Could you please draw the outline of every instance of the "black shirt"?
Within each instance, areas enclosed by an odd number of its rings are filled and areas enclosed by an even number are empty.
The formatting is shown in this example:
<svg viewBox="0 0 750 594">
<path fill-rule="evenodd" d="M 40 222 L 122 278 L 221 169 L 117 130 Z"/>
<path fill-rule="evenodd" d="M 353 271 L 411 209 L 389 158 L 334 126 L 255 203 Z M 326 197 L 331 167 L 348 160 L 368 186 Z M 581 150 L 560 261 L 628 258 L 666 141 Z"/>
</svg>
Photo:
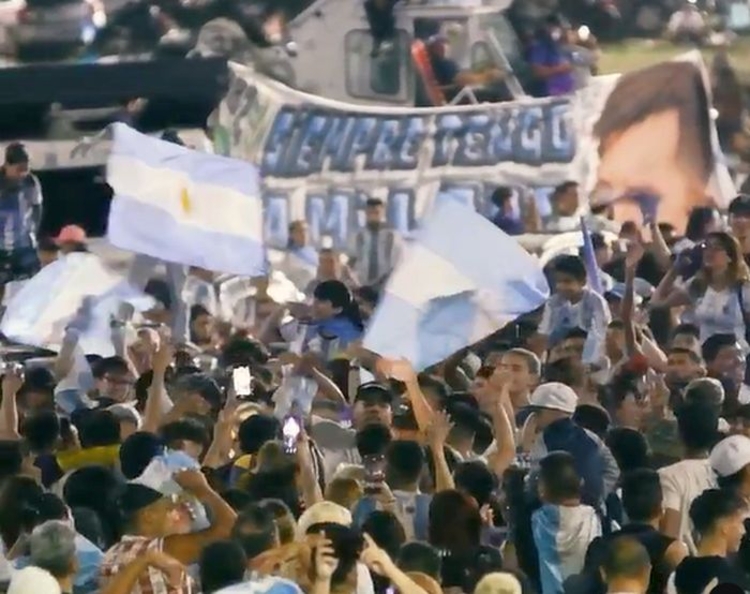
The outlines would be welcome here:
<svg viewBox="0 0 750 594">
<path fill-rule="evenodd" d="M 703 594 L 707 587 L 716 580 L 717 584 L 731 584 L 740 586 L 746 592 L 750 592 L 750 581 L 744 573 L 725 558 L 716 556 L 706 557 L 686 557 L 675 570 L 675 588 L 678 594 Z"/>
<path fill-rule="evenodd" d="M 647 551 L 652 564 L 650 584 L 646 594 L 661 594 L 665 591 L 668 580 L 672 570 L 665 561 L 665 554 L 667 550 L 675 540 L 662 534 L 658 530 L 647 524 L 632 523 L 626 525 L 620 530 L 604 537 L 599 537 L 592 541 L 587 551 L 585 563 L 585 570 L 590 571 L 597 576 L 608 545 L 613 539 L 622 536 L 630 536 L 642 544 Z M 606 591 L 602 582 L 602 592 Z"/>
</svg>

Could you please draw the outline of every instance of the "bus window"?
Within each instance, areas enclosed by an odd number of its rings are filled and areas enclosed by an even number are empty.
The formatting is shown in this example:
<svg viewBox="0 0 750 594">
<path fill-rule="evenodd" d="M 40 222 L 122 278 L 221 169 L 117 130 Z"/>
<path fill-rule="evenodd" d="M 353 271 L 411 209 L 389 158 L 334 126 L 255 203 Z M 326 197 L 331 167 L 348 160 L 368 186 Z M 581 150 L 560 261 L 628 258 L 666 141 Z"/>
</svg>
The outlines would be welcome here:
<svg viewBox="0 0 750 594">
<path fill-rule="evenodd" d="M 366 99 L 378 99 L 387 102 L 402 103 L 407 100 L 407 76 L 409 64 L 408 37 L 405 31 L 399 31 L 391 50 L 381 52 L 376 56 L 372 56 L 372 37 L 369 30 L 352 30 L 345 36 L 346 90 L 352 97 Z"/>
</svg>

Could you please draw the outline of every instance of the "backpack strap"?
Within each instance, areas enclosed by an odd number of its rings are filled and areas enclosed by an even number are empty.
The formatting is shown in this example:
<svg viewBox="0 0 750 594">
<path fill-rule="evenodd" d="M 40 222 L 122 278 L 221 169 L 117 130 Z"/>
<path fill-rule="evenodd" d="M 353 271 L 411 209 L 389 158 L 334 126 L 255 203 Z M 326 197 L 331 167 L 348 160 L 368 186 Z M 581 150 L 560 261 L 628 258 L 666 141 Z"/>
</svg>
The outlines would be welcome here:
<svg viewBox="0 0 750 594">
<path fill-rule="evenodd" d="M 744 335 L 746 343 L 750 344 L 750 315 L 746 306 L 747 305 L 744 293 L 745 287 L 749 284 L 746 282 L 737 283 L 736 292 L 740 307 L 742 317 L 745 329 Z"/>
</svg>

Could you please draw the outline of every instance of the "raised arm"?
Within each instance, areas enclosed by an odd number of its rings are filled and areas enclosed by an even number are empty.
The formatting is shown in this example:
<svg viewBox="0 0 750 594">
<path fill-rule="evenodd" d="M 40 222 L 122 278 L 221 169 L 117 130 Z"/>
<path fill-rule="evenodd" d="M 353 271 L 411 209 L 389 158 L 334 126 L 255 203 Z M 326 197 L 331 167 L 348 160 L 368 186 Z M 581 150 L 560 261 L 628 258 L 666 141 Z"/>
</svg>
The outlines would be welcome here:
<svg viewBox="0 0 750 594">
<path fill-rule="evenodd" d="M 1 381 L 2 395 L 2 402 L 0 406 L 2 413 L 0 417 L 2 424 L 0 428 L 0 439 L 15 441 L 21 438 L 19 431 L 19 417 L 17 403 L 17 395 L 23 383 L 23 379 L 21 375 L 15 371 L 7 370 Z"/>
<path fill-rule="evenodd" d="M 168 369 L 172 362 L 174 352 L 167 332 L 160 332 L 159 346 L 152 360 L 153 373 L 152 382 L 149 388 L 144 410 L 143 431 L 155 433 L 159 430 L 166 408 L 171 408 L 172 404 L 167 394 L 165 378 Z"/>
<path fill-rule="evenodd" d="M 488 463 L 491 469 L 498 477 L 502 477 L 504 472 L 511 464 L 515 458 L 517 449 L 513 423 L 508 413 L 510 401 L 509 382 L 505 381 L 499 398 L 492 410 L 492 416 L 495 439 L 495 449 L 488 457 Z"/>
<path fill-rule="evenodd" d="M 209 544 L 229 537 L 236 519 L 236 512 L 209 485 L 204 475 L 200 471 L 190 470 L 179 473 L 175 477 L 176 482 L 186 491 L 194 496 L 205 505 L 212 523 L 208 529 L 192 533 L 169 536 L 164 541 L 164 552 L 186 565 L 195 563 L 198 559 L 202 550 Z"/>
<path fill-rule="evenodd" d="M 651 306 L 660 307 L 677 307 L 691 304 L 691 299 L 687 292 L 679 287 L 674 287 L 679 274 L 679 257 L 678 260 L 669 270 L 662 279 L 655 291 L 650 302 Z"/>
<path fill-rule="evenodd" d="M 445 454 L 445 445 L 449 434 L 453 426 L 448 417 L 444 412 L 440 411 L 433 412 L 433 418 L 428 428 L 427 435 L 430 448 L 431 454 L 435 468 L 435 491 L 438 492 L 455 488 L 455 484 Z"/>
<path fill-rule="evenodd" d="M 625 348 L 627 356 L 632 356 L 637 352 L 638 348 L 636 340 L 636 335 L 634 317 L 635 312 L 634 289 L 634 284 L 636 269 L 644 253 L 642 245 L 638 242 L 633 242 L 628 246 L 628 250 L 625 261 L 625 293 L 623 299 L 621 310 L 625 333 Z"/>
</svg>

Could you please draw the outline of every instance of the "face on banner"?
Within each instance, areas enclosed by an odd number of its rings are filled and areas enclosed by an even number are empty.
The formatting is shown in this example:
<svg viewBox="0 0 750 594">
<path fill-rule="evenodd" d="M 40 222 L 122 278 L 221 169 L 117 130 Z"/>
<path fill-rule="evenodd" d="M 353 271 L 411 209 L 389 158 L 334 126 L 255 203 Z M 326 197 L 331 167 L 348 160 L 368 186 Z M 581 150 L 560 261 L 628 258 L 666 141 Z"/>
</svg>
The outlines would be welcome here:
<svg viewBox="0 0 750 594">
<path fill-rule="evenodd" d="M 369 196 L 384 200 L 387 224 L 405 234 L 414 230 L 422 218 L 444 200 L 458 200 L 489 216 L 495 212 L 488 199 L 495 186 L 503 185 L 535 191 L 571 181 L 587 182 L 583 199 L 591 192 L 592 205 L 614 204 L 616 219 L 641 221 L 641 202 L 623 198 L 637 193 L 656 196 L 657 217 L 682 229 L 691 207 L 712 203 L 708 183 L 724 166 L 716 162 L 702 66 L 690 61 L 671 61 L 591 85 L 586 91 L 567 97 L 532 99 L 474 106 L 427 109 L 363 107 L 316 98 L 267 80 L 261 75 L 235 66 L 230 90 L 218 111 L 217 146 L 220 153 L 251 161 L 261 169 L 266 241 L 275 247 L 284 247 L 288 240 L 288 225 L 295 220 L 306 219 L 314 245 L 329 236 L 338 250 L 348 246 L 353 232 L 365 224 L 364 203 Z"/>
<path fill-rule="evenodd" d="M 691 62 L 672 61 L 622 75 L 609 95 L 593 131 L 599 139 L 599 166 L 592 201 L 601 204 L 614 202 L 616 219 L 641 221 L 642 205 L 631 195 L 647 193 L 658 197 L 657 216 L 659 221 L 670 222 L 679 229 L 683 229 L 690 210 L 695 206 L 713 204 L 713 200 L 707 195 L 707 188 L 715 165 L 711 142 L 711 125 L 707 95 L 700 69 Z"/>
</svg>

